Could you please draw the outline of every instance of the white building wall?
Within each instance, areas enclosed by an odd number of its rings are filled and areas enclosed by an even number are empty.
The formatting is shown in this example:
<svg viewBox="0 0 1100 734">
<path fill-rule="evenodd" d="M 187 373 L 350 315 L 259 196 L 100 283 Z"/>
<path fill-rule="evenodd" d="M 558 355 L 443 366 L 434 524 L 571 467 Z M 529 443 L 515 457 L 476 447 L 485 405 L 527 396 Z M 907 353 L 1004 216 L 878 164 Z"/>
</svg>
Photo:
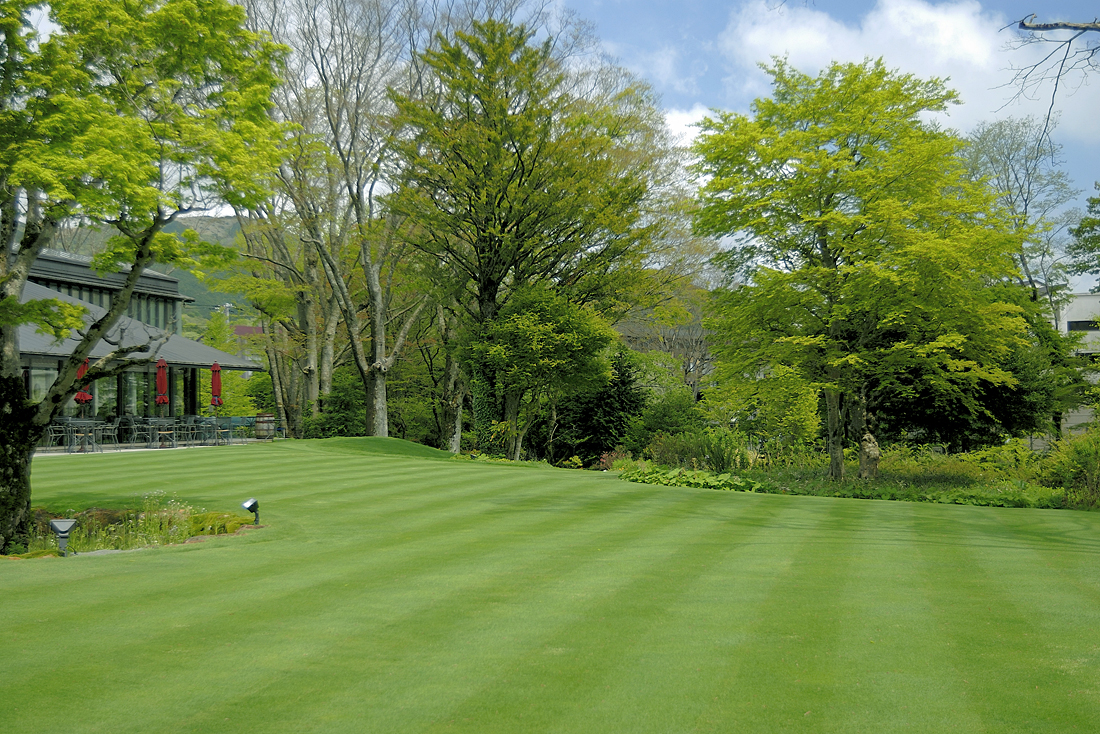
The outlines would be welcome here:
<svg viewBox="0 0 1100 734">
<path fill-rule="evenodd" d="M 1080 353 L 1100 355 L 1100 293 L 1078 293 L 1072 295 L 1069 303 L 1064 306 L 1060 313 L 1059 330 L 1064 334 L 1071 332 L 1084 334 L 1084 338 L 1079 349 Z M 1072 431 L 1093 419 L 1094 414 L 1091 408 L 1082 408 L 1067 413 L 1063 419 L 1063 431 Z"/>
</svg>

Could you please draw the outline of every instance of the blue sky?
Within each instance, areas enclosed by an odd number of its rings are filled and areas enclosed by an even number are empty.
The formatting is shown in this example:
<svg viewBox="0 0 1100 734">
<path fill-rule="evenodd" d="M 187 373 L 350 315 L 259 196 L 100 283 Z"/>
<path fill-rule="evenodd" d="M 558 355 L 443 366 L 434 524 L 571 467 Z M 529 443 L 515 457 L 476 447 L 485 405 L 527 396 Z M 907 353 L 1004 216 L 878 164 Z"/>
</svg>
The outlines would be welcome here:
<svg viewBox="0 0 1100 734">
<path fill-rule="evenodd" d="M 786 53 L 795 66 L 812 74 L 832 60 L 859 61 L 866 57 L 883 57 L 888 65 L 922 76 L 950 77 L 950 85 L 959 91 L 965 104 L 953 109 L 943 123 L 965 133 L 977 122 L 1005 116 L 1044 115 L 1050 98 L 1010 103 L 1010 66 L 1023 64 L 1036 49 L 1009 51 L 1006 46 L 1016 34 L 1001 28 L 1035 12 L 1039 21 L 1064 20 L 1090 21 L 1100 15 L 1097 0 L 1010 0 L 1002 2 L 903 0 L 789 0 L 782 4 L 776 0 L 678 0 L 674 2 L 627 0 L 559 0 L 593 23 L 607 53 L 650 82 L 661 95 L 672 128 L 689 133 L 688 125 L 712 108 L 747 112 L 752 98 L 768 95 L 767 81 L 755 64 Z M 1064 168 L 1086 196 L 1100 177 L 1100 71 L 1088 79 L 1074 78 L 1077 89 L 1061 92 L 1057 103 L 1062 117 L 1054 139 L 1063 145 Z"/>
</svg>

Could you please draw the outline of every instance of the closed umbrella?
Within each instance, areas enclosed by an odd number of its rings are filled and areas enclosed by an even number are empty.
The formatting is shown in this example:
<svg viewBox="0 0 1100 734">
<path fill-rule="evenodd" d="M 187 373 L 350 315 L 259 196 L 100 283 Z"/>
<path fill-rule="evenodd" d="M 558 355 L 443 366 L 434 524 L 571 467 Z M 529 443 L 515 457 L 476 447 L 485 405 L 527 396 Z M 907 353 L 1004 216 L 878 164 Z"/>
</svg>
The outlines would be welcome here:
<svg viewBox="0 0 1100 734">
<path fill-rule="evenodd" d="M 219 363 L 215 362 L 211 368 L 212 375 L 211 392 L 211 406 L 219 406 L 223 405 L 223 401 L 221 397 L 222 385 L 220 372 L 221 370 Z"/>
<path fill-rule="evenodd" d="M 84 405 L 92 401 L 94 397 L 85 390 L 86 385 L 80 385 L 81 388 L 74 397 L 75 402 Z M 78 367 L 77 376 L 78 381 L 83 379 L 89 367 L 89 360 L 86 358 L 83 364 Z"/>
<path fill-rule="evenodd" d="M 156 388 L 157 394 L 155 400 L 155 405 L 169 405 L 168 391 L 167 362 L 161 357 L 156 364 L 157 369 L 156 382 Z"/>
</svg>

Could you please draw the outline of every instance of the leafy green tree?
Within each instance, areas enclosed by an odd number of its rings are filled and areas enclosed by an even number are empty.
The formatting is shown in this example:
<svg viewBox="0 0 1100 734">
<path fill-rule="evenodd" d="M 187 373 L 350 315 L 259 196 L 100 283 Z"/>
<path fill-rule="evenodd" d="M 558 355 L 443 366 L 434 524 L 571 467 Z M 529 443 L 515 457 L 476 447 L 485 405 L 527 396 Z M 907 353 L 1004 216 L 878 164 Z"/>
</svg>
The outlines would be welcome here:
<svg viewBox="0 0 1100 734">
<path fill-rule="evenodd" d="M 998 363 L 1025 330 L 1018 307 L 997 301 L 985 284 L 1014 276 L 1012 257 L 1020 245 L 996 211 L 985 190 L 970 181 L 961 157 L 962 141 L 920 119 L 924 113 L 943 110 L 957 98 L 939 79 L 924 81 L 886 69 L 881 61 L 832 65 L 816 77 L 807 76 L 778 59 L 767 70 L 773 81 L 773 97 L 754 101 L 751 116 L 729 113 L 705 120 L 694 150 L 700 160 L 696 170 L 704 178 L 696 224 L 702 233 L 734 237 L 725 263 L 731 282 L 741 281 L 716 298 L 716 351 L 724 369 L 750 379 L 782 364 L 824 391 L 831 478 L 842 478 L 845 438 L 874 430 L 874 414 L 885 398 L 916 399 L 920 387 L 973 405 L 981 385 L 1014 384 L 1014 377 Z"/>
<path fill-rule="evenodd" d="M 593 464 L 604 454 L 623 444 L 630 426 L 640 416 L 646 405 L 648 395 L 639 383 L 639 370 L 631 354 L 624 349 L 619 349 L 611 358 L 611 372 L 608 380 L 591 391 L 579 392 L 562 400 L 542 436 L 542 455 L 551 463 L 562 457 L 578 456 L 586 466 Z"/>
<path fill-rule="evenodd" d="M 703 408 L 710 417 L 720 424 L 735 428 L 768 444 L 787 446 L 809 443 L 817 438 L 820 427 L 820 391 L 792 368 L 778 363 L 752 379 L 746 379 L 740 374 L 719 374 L 717 383 L 707 391 Z"/>
<path fill-rule="evenodd" d="M 254 415 L 257 411 L 248 390 L 248 382 L 238 370 L 224 370 L 220 372 L 222 405 L 218 406 L 211 406 L 212 388 L 212 370 L 200 370 L 199 397 L 201 410 L 206 413 L 222 417 Z M 240 348 L 231 323 L 223 312 L 215 311 L 210 316 L 201 339 L 204 344 L 229 353 L 237 353 Z"/>
<path fill-rule="evenodd" d="M 1085 214 L 1071 231 L 1074 240 L 1069 249 L 1069 253 L 1073 259 L 1073 269 L 1075 273 L 1082 274 L 1100 275 L 1100 195 L 1089 197 Z M 1096 182 L 1095 187 L 1100 193 L 1100 182 Z"/>
<path fill-rule="evenodd" d="M 578 80 L 555 54 L 555 38 L 535 44 L 532 29 L 488 19 L 451 38 L 439 38 L 438 47 L 419 56 L 438 88 L 436 95 L 393 94 L 397 109 L 395 151 L 401 174 L 395 191 L 385 200 L 390 212 L 406 222 L 404 237 L 448 273 L 445 300 L 464 316 L 467 327 L 476 331 L 493 323 L 513 293 L 527 285 L 550 283 L 571 301 L 614 309 L 625 294 L 647 277 L 642 265 L 657 225 L 648 215 L 655 209 L 652 188 L 665 134 L 659 111 L 648 88 L 632 80 L 619 81 L 614 73 L 589 79 L 591 94 L 578 94 Z M 471 366 L 470 387 L 479 434 L 484 437 L 492 420 L 502 418 L 495 373 L 484 371 L 490 363 Z"/>
<path fill-rule="evenodd" d="M 636 456 L 641 456 L 654 438 L 659 434 L 677 434 L 696 431 L 705 427 L 707 418 L 688 386 L 681 384 L 674 384 L 666 390 L 652 394 L 641 413 L 631 421 L 626 431 L 624 446 Z"/>
<path fill-rule="evenodd" d="M 281 50 L 243 27 L 244 11 L 224 0 L 136 0 L 124 3 L 58 0 L 47 3 L 52 34 L 39 40 L 30 13 L 44 4 L 15 0 L 1 0 L 0 9 L 0 209 L 0 383 L 0 465 L 0 551 L 20 542 L 27 532 L 30 501 L 29 470 L 34 447 L 54 416 L 76 391 L 75 373 L 93 348 L 125 312 L 133 289 L 144 268 L 155 263 L 194 269 L 204 257 L 225 254 L 221 248 L 200 242 L 193 232 L 176 238 L 163 230 L 179 216 L 221 200 L 239 204 L 262 196 L 267 171 L 274 167 L 279 134 L 267 116 Z M 30 323 L 58 336 L 82 324 L 80 312 L 52 301 L 19 304 L 28 271 L 42 249 L 51 245 L 63 220 L 75 218 L 112 226 L 118 231 L 94 263 L 99 270 L 130 269 L 105 315 L 82 328 L 80 340 L 41 402 L 28 402 L 19 363 L 18 325 Z M 147 363 L 150 344 L 124 345 L 90 365 L 87 380 L 110 376 L 135 363 Z"/>
<path fill-rule="evenodd" d="M 588 389 L 607 379 L 608 366 L 601 353 L 614 340 L 614 333 L 592 309 L 574 304 L 545 288 L 530 287 L 517 292 L 492 322 L 483 326 L 476 340 L 467 347 L 468 361 L 475 369 L 495 375 L 504 407 L 504 423 L 506 427 L 506 454 L 515 461 L 521 457 L 524 437 L 539 415 L 543 403 L 556 404 L 563 395 Z"/>
</svg>

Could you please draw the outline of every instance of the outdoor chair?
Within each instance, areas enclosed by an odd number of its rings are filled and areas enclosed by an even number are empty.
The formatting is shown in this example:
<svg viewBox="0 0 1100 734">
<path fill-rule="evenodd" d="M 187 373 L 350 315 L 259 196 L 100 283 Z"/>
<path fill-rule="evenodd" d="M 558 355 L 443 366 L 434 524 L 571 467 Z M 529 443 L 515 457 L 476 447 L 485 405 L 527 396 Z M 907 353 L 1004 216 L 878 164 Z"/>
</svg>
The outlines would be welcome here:
<svg viewBox="0 0 1100 734">
<path fill-rule="evenodd" d="M 116 450 L 121 451 L 122 448 L 119 437 L 119 433 L 120 419 L 116 417 L 113 421 L 107 422 L 99 427 L 99 441 L 100 445 L 110 442 L 115 446 Z"/>
<path fill-rule="evenodd" d="M 218 420 L 215 424 L 215 446 L 219 443 L 230 444 L 233 434 L 231 419 Z"/>
<path fill-rule="evenodd" d="M 198 427 L 196 424 L 196 416 L 186 416 L 177 426 L 177 440 L 186 445 L 193 445 L 198 434 Z"/>
<path fill-rule="evenodd" d="M 150 429 L 147 423 L 135 420 L 127 425 L 127 440 L 132 447 L 143 446 L 148 446 L 151 441 L 149 431 Z"/>
<path fill-rule="evenodd" d="M 45 449 L 59 447 L 63 447 L 67 445 L 67 433 L 66 426 L 57 422 L 52 422 L 47 428 L 46 432 L 40 442 L 40 446 Z"/>
</svg>

